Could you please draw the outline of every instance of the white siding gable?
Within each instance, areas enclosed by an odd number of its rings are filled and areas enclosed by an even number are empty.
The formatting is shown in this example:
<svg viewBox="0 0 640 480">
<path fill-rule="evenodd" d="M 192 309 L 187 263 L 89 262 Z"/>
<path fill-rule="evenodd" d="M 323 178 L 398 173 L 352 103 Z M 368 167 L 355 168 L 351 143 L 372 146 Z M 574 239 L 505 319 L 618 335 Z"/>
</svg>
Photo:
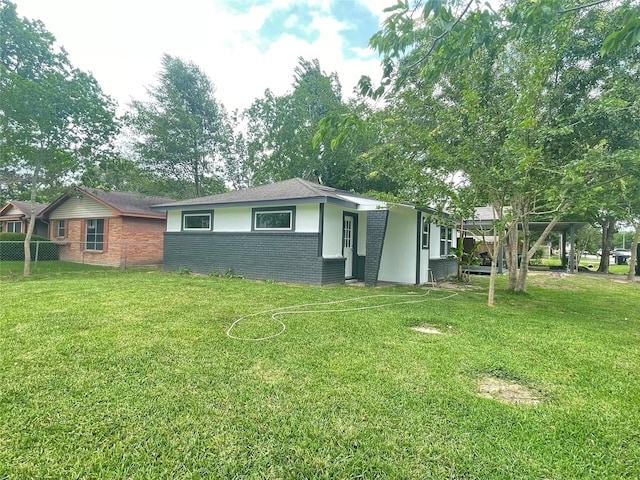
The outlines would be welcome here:
<svg viewBox="0 0 640 480">
<path fill-rule="evenodd" d="M 73 195 L 50 213 L 49 218 L 53 220 L 60 219 L 93 218 L 103 218 L 115 216 L 112 209 L 92 199 L 85 195 L 78 195 L 82 198 L 78 198 L 74 193 Z"/>
<path fill-rule="evenodd" d="M 25 213 L 13 206 L 4 214 L 7 216 L 18 215 L 22 215 Z"/>
</svg>

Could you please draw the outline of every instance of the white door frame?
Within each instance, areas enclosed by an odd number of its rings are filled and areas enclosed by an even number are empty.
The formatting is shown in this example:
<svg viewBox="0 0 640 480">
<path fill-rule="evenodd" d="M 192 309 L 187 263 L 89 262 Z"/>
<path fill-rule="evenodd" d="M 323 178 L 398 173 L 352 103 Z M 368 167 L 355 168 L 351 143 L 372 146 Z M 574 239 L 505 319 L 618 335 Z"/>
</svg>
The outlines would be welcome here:
<svg viewBox="0 0 640 480">
<path fill-rule="evenodd" d="M 356 233 L 355 231 L 357 223 L 355 214 L 344 213 L 343 217 L 342 242 L 343 250 L 342 254 L 345 259 L 345 278 L 352 278 L 353 276 L 355 237 Z"/>
</svg>

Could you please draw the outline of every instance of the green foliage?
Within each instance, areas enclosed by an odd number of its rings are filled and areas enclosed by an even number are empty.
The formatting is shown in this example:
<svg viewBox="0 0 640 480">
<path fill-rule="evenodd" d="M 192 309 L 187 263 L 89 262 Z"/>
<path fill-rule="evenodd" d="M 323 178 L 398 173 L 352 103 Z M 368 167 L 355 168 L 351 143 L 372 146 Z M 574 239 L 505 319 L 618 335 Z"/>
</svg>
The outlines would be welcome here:
<svg viewBox="0 0 640 480">
<path fill-rule="evenodd" d="M 2 232 L 4 233 L 0 233 L 0 241 L 13 241 L 15 242 L 24 241 L 27 235 L 24 233 Z M 32 235 L 31 238 L 34 241 L 50 241 L 45 237 L 36 235 Z"/>
<path fill-rule="evenodd" d="M 0 159 L 0 173 L 7 181 L 0 179 L 0 184 L 11 184 L 11 190 L 22 184 L 30 191 L 29 200 L 35 204 L 40 186 L 56 188 L 89 165 L 109 156 L 112 150 L 110 143 L 119 129 L 115 121 L 115 106 L 111 99 L 103 93 L 94 77 L 72 66 L 65 51 L 56 47 L 54 38 L 39 21 L 31 21 L 18 17 L 15 5 L 7 0 L 0 0 Z M 30 274 L 30 243 L 26 241 L 27 258 L 24 267 L 24 276 Z M 31 236 L 35 222 L 31 222 L 27 234 L 27 239 Z"/>
<path fill-rule="evenodd" d="M 386 95 L 385 145 L 379 149 L 404 160 L 399 164 L 407 198 L 419 204 L 436 205 L 468 219 L 473 206 L 492 205 L 498 214 L 498 231 L 523 225 L 524 266 L 544 239 L 544 234 L 534 241 L 526 225 L 536 219 L 557 221 L 572 210 L 589 211 L 595 189 L 611 184 L 611 179 L 633 176 L 612 158 L 635 157 L 639 138 L 640 116 L 637 106 L 640 82 L 639 55 L 636 49 L 601 58 L 598 53 L 605 37 L 623 21 L 626 9 L 595 5 L 567 7 L 555 0 L 537 2 L 510 1 L 496 11 L 468 2 L 400 2 L 392 8 L 382 30 L 372 37 L 371 43 L 385 58 L 381 85 Z M 512 276 L 512 289 L 525 290 L 526 267 L 522 276 Z M 369 84 L 368 91 L 374 97 L 381 93 Z"/>
<path fill-rule="evenodd" d="M 601 55 L 606 55 L 623 50 L 630 50 L 640 43 L 640 7 L 627 3 L 626 6 L 628 10 L 622 23 L 622 28 L 611 33 L 605 40 L 601 49 Z"/>
<path fill-rule="evenodd" d="M 31 21 L 18 17 L 14 4 L 6 0 L 0 0 L 0 101 L 0 126 L 2 163 L 3 175 L 25 178 L 30 185 L 54 185 L 68 174 L 82 169 L 85 164 L 91 164 L 109 153 L 109 144 L 117 129 L 114 119 L 114 104 L 102 91 L 93 76 L 72 67 L 65 51 L 55 47 L 55 40 L 40 21 Z"/>
<path fill-rule="evenodd" d="M 396 181 L 385 174 L 373 175 L 371 166 L 363 156 L 372 146 L 384 141 L 376 134 L 380 131 L 370 110 L 355 104 L 345 104 L 341 97 L 341 87 L 337 75 L 323 72 L 317 60 L 309 61 L 301 58 L 295 70 L 292 91 L 282 96 L 276 96 L 270 91 L 265 92 L 265 96 L 255 101 L 243 115 L 248 125 L 246 138 L 242 138 L 242 147 L 246 153 L 246 161 L 240 170 L 236 161 L 232 170 L 245 176 L 244 184 L 269 182 L 299 177 L 346 190 L 352 190 L 362 193 L 370 190 L 391 191 L 397 188 Z M 337 139 L 339 125 L 344 125 L 350 118 L 354 121 L 349 127 L 349 135 L 344 135 Z"/>
<path fill-rule="evenodd" d="M 0 261 L 24 261 L 25 258 L 24 245 L 26 234 L 22 233 L 17 233 L 5 232 L 0 234 Z M 57 244 L 48 240 L 47 238 L 32 234 L 30 243 L 31 247 L 30 252 L 31 260 L 36 260 L 36 252 L 37 254 L 37 260 L 42 261 L 59 260 L 58 252 L 59 248 Z"/>
<path fill-rule="evenodd" d="M 150 174 L 148 178 L 153 186 L 163 181 L 172 191 L 164 193 L 175 198 L 181 198 L 208 195 L 224 191 L 224 183 L 219 177 L 215 162 L 221 162 L 228 149 L 228 140 L 231 136 L 230 123 L 223 105 L 216 100 L 214 86 L 204 72 L 195 64 L 165 54 L 162 59 L 162 68 L 158 76 L 158 85 L 147 88 L 151 102 L 133 101 L 130 111 L 125 120 L 133 133 L 133 147 L 137 155 L 137 162 L 142 170 Z"/>
<path fill-rule="evenodd" d="M 317 60 L 310 61 L 300 58 L 294 73 L 293 91 L 280 97 L 267 90 L 264 97 L 256 100 L 244 115 L 248 123 L 247 148 L 252 169 L 254 173 L 253 179 L 257 184 L 299 177 L 317 181 L 319 177 L 327 184 L 338 188 L 342 186 L 344 171 L 342 164 L 345 160 L 331 150 L 324 151 L 318 146 L 313 146 L 313 138 L 320 120 L 331 113 L 344 109 L 341 98 L 341 88 L 336 74 L 327 75 L 322 70 Z"/>
</svg>

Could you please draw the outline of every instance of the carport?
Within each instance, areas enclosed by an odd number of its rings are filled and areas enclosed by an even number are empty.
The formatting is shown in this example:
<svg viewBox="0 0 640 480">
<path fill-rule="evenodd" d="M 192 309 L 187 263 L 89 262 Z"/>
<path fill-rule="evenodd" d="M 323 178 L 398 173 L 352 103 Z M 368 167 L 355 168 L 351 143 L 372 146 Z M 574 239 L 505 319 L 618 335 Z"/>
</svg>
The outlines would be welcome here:
<svg viewBox="0 0 640 480">
<path fill-rule="evenodd" d="M 577 230 L 589 224 L 586 222 L 577 222 L 567 221 L 565 222 L 558 222 L 550 231 L 560 233 L 560 253 L 562 258 L 567 254 L 568 262 L 568 273 L 576 273 L 578 269 L 575 256 L 569 254 L 575 251 L 575 238 Z M 476 239 L 480 237 L 495 239 L 493 209 L 489 207 L 476 208 L 475 219 L 468 219 L 463 222 L 464 228 L 464 235 L 470 234 L 470 238 Z M 551 222 L 529 222 L 529 230 L 532 232 L 542 232 L 549 226 Z M 464 267 L 467 272 L 474 273 L 489 273 L 490 266 L 469 265 Z M 497 268 L 498 273 L 504 273 L 505 270 L 503 249 L 502 246 L 498 257 Z M 518 228 L 522 231 L 522 224 L 518 224 Z M 570 245 L 567 252 L 567 243 Z"/>
</svg>

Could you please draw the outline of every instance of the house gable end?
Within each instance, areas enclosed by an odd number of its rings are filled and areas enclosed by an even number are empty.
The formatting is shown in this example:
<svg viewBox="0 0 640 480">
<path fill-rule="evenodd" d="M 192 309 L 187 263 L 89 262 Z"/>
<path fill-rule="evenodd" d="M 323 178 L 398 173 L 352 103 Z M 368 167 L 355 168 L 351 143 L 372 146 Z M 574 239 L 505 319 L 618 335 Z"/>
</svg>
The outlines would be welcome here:
<svg viewBox="0 0 640 480">
<path fill-rule="evenodd" d="M 48 212 L 48 218 L 52 220 L 65 219 L 100 218 L 115 217 L 113 209 L 89 197 L 79 194 L 77 195 L 70 195 L 62 202 Z"/>
</svg>

